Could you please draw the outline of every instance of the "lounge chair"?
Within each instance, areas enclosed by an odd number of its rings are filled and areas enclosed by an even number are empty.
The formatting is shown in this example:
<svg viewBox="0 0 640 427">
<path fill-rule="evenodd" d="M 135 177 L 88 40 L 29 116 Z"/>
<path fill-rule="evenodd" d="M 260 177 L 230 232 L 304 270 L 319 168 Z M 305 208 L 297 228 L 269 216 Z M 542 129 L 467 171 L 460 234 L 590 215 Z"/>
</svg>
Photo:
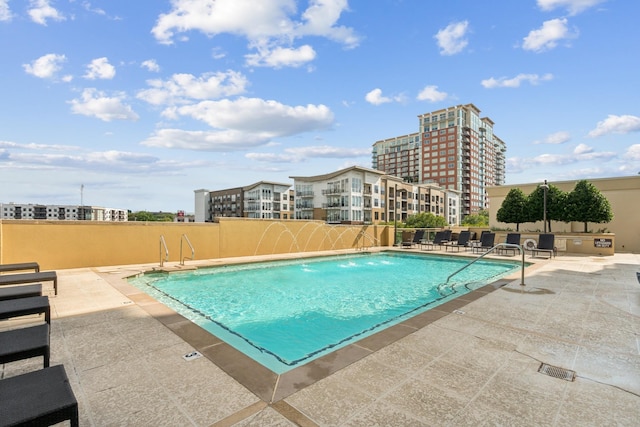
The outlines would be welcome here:
<svg viewBox="0 0 640 427">
<path fill-rule="evenodd" d="M 489 232 L 485 232 L 487 233 L 482 234 L 481 239 L 479 245 L 472 247 L 472 251 L 476 253 L 485 252 L 489 250 L 494 246 L 495 238 L 495 233 Z"/>
<path fill-rule="evenodd" d="M 410 241 L 403 241 L 402 243 L 402 247 L 409 248 L 410 248 L 418 244 L 423 240 L 425 231 L 423 230 L 417 230 L 414 234 L 413 239 Z"/>
<path fill-rule="evenodd" d="M 549 258 L 557 255 L 557 250 L 554 245 L 555 238 L 554 234 L 540 234 L 539 237 L 537 247 L 531 249 L 531 257 L 537 256 L 538 253 L 544 253 L 549 254 Z"/>
<path fill-rule="evenodd" d="M 34 357 L 43 356 L 43 368 L 49 367 L 50 363 L 50 352 L 49 325 L 46 323 L 39 325 L 17 329 L 0 332 L 0 364 L 2 364 Z"/>
<path fill-rule="evenodd" d="M 33 270 L 38 273 L 40 270 L 39 264 L 36 262 L 28 262 L 26 263 L 2 264 L 0 264 L 0 273 L 3 272 L 21 271 L 28 270 Z"/>
<path fill-rule="evenodd" d="M 31 297 L 0 301 L 0 320 L 35 314 L 44 314 L 46 323 L 50 324 L 50 306 L 48 296 L 37 296 Z"/>
<path fill-rule="evenodd" d="M 444 245 L 446 252 L 450 247 L 453 251 L 454 247 L 458 252 L 462 248 L 467 248 L 468 246 L 471 235 L 471 231 L 461 231 L 458 236 L 457 241 L 448 243 Z"/>
<path fill-rule="evenodd" d="M 520 245 L 521 234 L 519 233 L 508 233 L 506 237 L 505 243 L 507 244 L 514 245 Z M 513 255 L 515 255 L 518 249 L 514 247 L 502 246 L 499 249 L 500 254 L 503 254 L 509 252 L 513 252 Z"/>
<path fill-rule="evenodd" d="M 11 286 L 0 288 L 0 301 L 21 298 L 37 296 L 42 296 L 42 284 L 33 284 L 31 285 L 25 285 Z"/>
<path fill-rule="evenodd" d="M 57 275 L 55 271 L 44 271 L 46 272 L 24 273 L 16 274 L 0 275 L 0 285 L 11 285 L 51 281 L 53 282 L 55 295 L 59 294 L 58 293 L 57 280 Z"/>
<path fill-rule="evenodd" d="M 420 243 L 423 250 L 427 249 L 429 250 L 434 249 L 436 245 L 442 246 L 443 245 L 450 240 L 451 234 L 451 230 L 442 230 L 435 233 L 433 241 L 423 241 Z"/>
<path fill-rule="evenodd" d="M 78 405 L 63 365 L 58 365 L 40 370 L 0 380 L 0 423 L 4 426 L 36 426 L 52 425 L 69 420 L 72 427 L 79 427 Z"/>
</svg>

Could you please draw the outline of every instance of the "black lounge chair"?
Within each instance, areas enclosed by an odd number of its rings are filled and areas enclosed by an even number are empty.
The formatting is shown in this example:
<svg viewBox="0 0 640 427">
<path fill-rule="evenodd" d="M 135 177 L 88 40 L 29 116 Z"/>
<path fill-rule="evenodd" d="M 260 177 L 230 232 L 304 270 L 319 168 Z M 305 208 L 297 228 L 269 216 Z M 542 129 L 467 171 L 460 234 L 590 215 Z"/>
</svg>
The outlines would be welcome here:
<svg viewBox="0 0 640 427">
<path fill-rule="evenodd" d="M 451 242 L 447 244 L 444 245 L 447 252 L 450 247 L 453 251 L 454 247 L 458 252 L 461 248 L 467 248 L 468 246 L 471 235 L 471 231 L 461 231 L 458 236 L 458 238 L 456 242 Z"/>
<path fill-rule="evenodd" d="M 28 262 L 26 263 L 2 264 L 0 264 L 0 272 L 8 272 L 17 271 L 30 270 L 34 270 L 34 272 L 39 272 L 40 270 L 39 264 L 36 262 Z"/>
<path fill-rule="evenodd" d="M 489 251 L 494 245 L 495 239 L 495 233 L 489 232 L 485 232 L 487 233 L 482 234 L 481 239 L 479 245 L 472 247 L 472 251 L 477 253 Z"/>
<path fill-rule="evenodd" d="M 21 298 L 38 296 L 42 295 L 42 284 L 33 284 L 31 285 L 25 285 L 11 286 L 0 288 L 0 301 Z"/>
<path fill-rule="evenodd" d="M 433 241 L 421 241 L 421 249 L 426 249 L 430 250 L 435 248 L 436 245 L 441 246 L 450 240 L 451 236 L 451 230 L 443 230 L 436 232 Z"/>
<path fill-rule="evenodd" d="M 72 427 L 79 427 L 78 404 L 62 364 L 0 380 L 0 425 L 5 426 L 48 426 L 69 420 Z"/>
<path fill-rule="evenodd" d="M 54 292 L 56 296 L 58 294 L 57 279 L 57 275 L 55 271 L 44 271 L 46 272 L 27 273 L 0 275 L 0 285 L 13 285 L 20 284 L 33 283 L 47 281 L 52 281 L 54 286 Z"/>
<path fill-rule="evenodd" d="M 412 240 L 410 241 L 403 241 L 402 243 L 402 247 L 407 247 L 409 248 L 414 246 L 418 244 L 423 240 L 424 236 L 424 230 L 416 230 Z"/>
<path fill-rule="evenodd" d="M 540 234 L 539 237 L 537 247 L 531 249 L 531 257 L 537 256 L 538 253 L 544 253 L 549 254 L 549 259 L 557 254 L 557 250 L 554 244 L 555 237 L 554 234 Z"/>
<path fill-rule="evenodd" d="M 507 244 L 514 245 L 520 245 L 521 234 L 519 233 L 508 233 L 506 237 L 505 243 Z M 513 255 L 515 255 L 517 250 L 519 250 L 515 247 L 501 246 L 498 251 L 502 254 L 509 252 L 513 252 Z"/>
<path fill-rule="evenodd" d="M 30 297 L 0 301 L 0 320 L 35 314 L 44 314 L 46 323 L 50 324 L 50 306 L 48 296 L 38 296 L 34 297 Z"/>
<path fill-rule="evenodd" d="M 39 356 L 43 356 L 43 368 L 49 367 L 50 363 L 50 350 L 49 325 L 46 323 L 39 325 L 0 332 L 0 364 L 5 364 L 11 362 Z"/>
</svg>

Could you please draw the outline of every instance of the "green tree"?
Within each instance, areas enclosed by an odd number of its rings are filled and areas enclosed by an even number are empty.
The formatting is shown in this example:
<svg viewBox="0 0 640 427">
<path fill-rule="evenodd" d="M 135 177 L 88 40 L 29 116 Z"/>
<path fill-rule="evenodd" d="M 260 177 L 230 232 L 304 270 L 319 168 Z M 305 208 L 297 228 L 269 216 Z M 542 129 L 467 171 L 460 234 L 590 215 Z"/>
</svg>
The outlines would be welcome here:
<svg viewBox="0 0 640 427">
<path fill-rule="evenodd" d="M 520 188 L 512 188 L 509 192 L 502 203 L 501 207 L 498 209 L 496 218 L 499 222 L 510 223 L 516 223 L 516 231 L 519 231 L 519 224 L 528 221 L 528 217 L 526 209 L 527 207 L 527 197 Z"/>
<path fill-rule="evenodd" d="M 476 214 L 471 214 L 464 217 L 460 225 L 466 226 L 481 227 L 489 227 L 489 212 L 485 210 L 481 210 Z"/>
<path fill-rule="evenodd" d="M 148 221 L 171 222 L 174 220 L 174 214 L 169 213 L 165 212 L 156 213 L 144 211 L 140 211 L 136 212 L 129 212 L 128 217 L 129 221 Z"/>
<path fill-rule="evenodd" d="M 547 228 L 551 233 L 551 221 L 557 221 L 568 222 L 566 212 L 566 202 L 567 194 L 552 184 L 548 184 L 546 205 L 547 209 Z M 532 222 L 543 221 L 544 217 L 544 188 L 540 184 L 527 198 L 526 209 L 525 207 L 526 218 L 525 222 Z"/>
<path fill-rule="evenodd" d="M 409 228 L 432 228 L 443 227 L 448 225 L 444 217 L 438 216 L 430 212 L 423 212 L 410 216 L 409 215 L 405 221 L 405 226 Z"/>
<path fill-rule="evenodd" d="M 609 202 L 599 190 L 591 183 L 586 180 L 582 180 L 577 182 L 574 190 L 569 193 L 567 197 L 567 221 L 584 222 L 584 233 L 588 232 L 587 222 L 598 223 L 605 223 L 610 222 L 613 218 L 613 213 Z"/>
</svg>

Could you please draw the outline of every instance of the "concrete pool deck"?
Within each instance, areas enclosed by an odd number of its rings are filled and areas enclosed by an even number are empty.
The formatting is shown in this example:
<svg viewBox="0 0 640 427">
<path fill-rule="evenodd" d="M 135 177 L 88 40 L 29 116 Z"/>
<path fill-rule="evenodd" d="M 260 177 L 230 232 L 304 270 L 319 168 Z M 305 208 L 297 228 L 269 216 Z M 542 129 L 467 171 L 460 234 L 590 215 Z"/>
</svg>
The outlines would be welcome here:
<svg viewBox="0 0 640 427">
<path fill-rule="evenodd" d="M 516 277 L 503 287 L 430 312 L 429 318 L 409 321 L 391 335 L 362 340 L 346 353 L 297 374 L 296 378 L 275 378 L 270 390 L 264 390 L 264 371 L 258 366 L 251 366 L 198 330 L 196 326 L 121 280 L 153 266 L 124 266 L 59 270 L 59 296 L 45 283 L 52 307 L 51 365 L 64 364 L 79 403 L 81 426 L 131 425 L 140 426 L 272 426 L 470 425 L 637 425 L 640 415 L 640 284 L 636 275 L 640 268 L 640 254 L 618 254 L 606 257 L 563 254 L 549 261 L 534 259 L 536 265 L 527 270 L 524 288 Z M 41 368 L 41 358 L 0 365 L 2 378 Z M 542 363 L 576 372 L 574 382 L 537 372 Z M 34 316 L 0 322 L 0 331 L 40 320 Z M 222 261 L 191 261 L 187 265 L 212 265 Z M 203 356 L 186 360 L 183 356 L 197 349 Z M 286 391 L 278 387 L 280 382 L 288 383 Z"/>
</svg>

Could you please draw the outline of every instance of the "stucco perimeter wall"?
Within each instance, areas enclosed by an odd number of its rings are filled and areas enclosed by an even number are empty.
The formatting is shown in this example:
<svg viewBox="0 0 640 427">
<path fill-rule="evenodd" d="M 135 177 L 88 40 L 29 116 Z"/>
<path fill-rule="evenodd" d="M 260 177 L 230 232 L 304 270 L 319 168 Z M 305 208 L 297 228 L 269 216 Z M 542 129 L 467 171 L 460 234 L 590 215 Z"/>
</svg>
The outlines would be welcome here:
<svg viewBox="0 0 640 427">
<path fill-rule="evenodd" d="M 595 179 L 588 180 L 607 198 L 611 205 L 614 217 L 610 223 L 602 224 L 588 223 L 588 229 L 596 234 L 600 231 L 604 231 L 615 234 L 615 252 L 623 252 L 640 253 L 640 223 L 637 219 L 640 208 L 640 175 L 627 177 Z M 496 221 L 497 212 L 509 191 L 513 188 L 519 188 L 528 196 L 540 183 L 534 184 L 519 184 L 491 187 L 487 189 L 490 200 L 489 220 L 490 226 L 502 229 L 515 229 L 515 224 L 507 224 Z M 551 227 L 553 232 L 579 233 L 582 237 L 587 238 L 582 232 L 584 228 L 583 223 L 566 223 L 553 221 Z M 544 227 L 541 221 L 536 223 L 528 223 L 520 224 L 520 229 L 522 233 L 530 232 L 541 233 Z M 568 192 L 573 190 L 577 181 L 565 181 L 561 182 L 549 182 L 563 191 Z M 567 245 L 569 253 L 573 244 L 573 238 Z M 585 246 L 590 244 L 586 241 L 576 246 Z"/>
<path fill-rule="evenodd" d="M 107 222 L 6 220 L 0 221 L 0 264 L 37 261 L 43 270 L 119 265 L 157 263 L 165 253 L 160 241 L 162 235 L 169 251 L 169 262 L 179 262 L 181 241 L 183 257 L 191 257 L 191 250 L 183 234 L 195 248 L 195 260 L 274 254 L 291 252 L 387 246 L 392 239 L 392 229 L 386 226 L 373 226 L 330 225 L 320 221 L 292 221 L 237 219 L 221 219 L 219 223 L 166 223 L 144 222 L 108 223 Z"/>
</svg>

